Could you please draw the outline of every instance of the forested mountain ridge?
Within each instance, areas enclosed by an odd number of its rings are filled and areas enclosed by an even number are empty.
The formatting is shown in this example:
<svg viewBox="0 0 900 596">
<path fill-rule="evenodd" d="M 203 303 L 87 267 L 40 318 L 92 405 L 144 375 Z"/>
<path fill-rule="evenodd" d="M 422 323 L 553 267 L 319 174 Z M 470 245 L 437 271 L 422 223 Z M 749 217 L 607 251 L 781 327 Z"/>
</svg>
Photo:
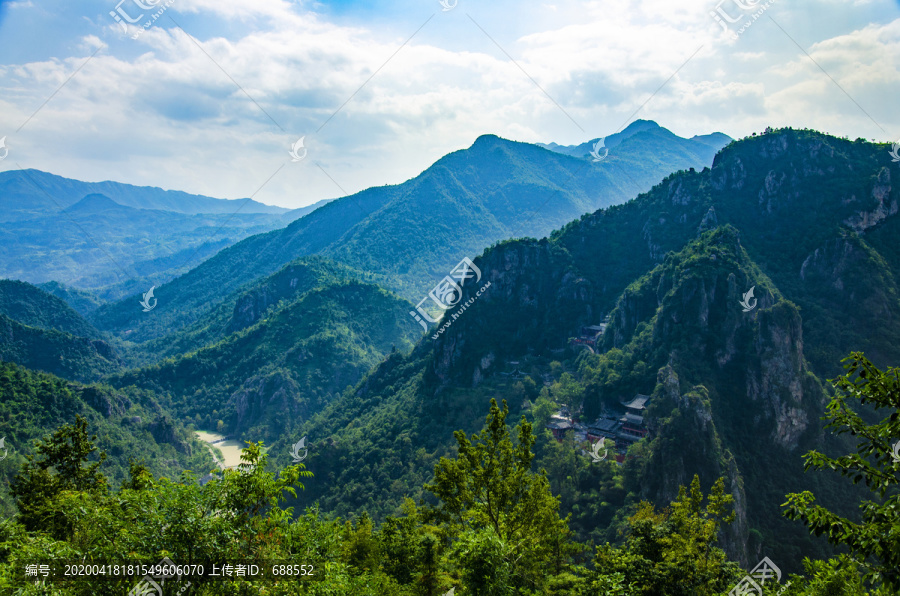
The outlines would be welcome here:
<svg viewBox="0 0 900 596">
<path fill-rule="evenodd" d="M 804 311 L 804 334 L 808 341 L 807 354 L 816 372 L 824 377 L 839 372 L 836 362 L 854 348 L 862 349 L 882 364 L 900 360 L 896 325 L 882 325 L 882 317 L 895 322 L 900 314 L 895 288 L 900 256 L 895 243 L 900 224 L 897 214 L 900 191 L 890 178 L 899 175 L 884 145 L 840 139 L 812 131 L 786 129 L 736 142 L 720 151 L 710 172 L 676 173 L 640 200 L 598 212 L 571 223 L 552 237 L 580 263 L 579 270 L 592 289 L 594 309 L 608 313 L 627 284 L 663 260 L 665 253 L 679 249 L 701 229 L 728 222 L 737 228 L 748 254 L 786 295 Z M 852 270 L 862 275 L 852 282 L 847 276 Z"/>
<path fill-rule="evenodd" d="M 100 380 L 104 376 L 119 371 L 123 363 L 112 347 L 103 340 L 93 339 L 51 329 L 44 329 L 24 325 L 0 313 L 0 361 L 16 363 L 31 369 L 47 372 L 67 379 L 88 382 Z"/>
<path fill-rule="evenodd" d="M 222 299 L 215 307 L 208 310 L 202 317 L 183 328 L 174 330 L 170 326 L 174 314 L 165 299 L 149 315 L 154 326 L 166 332 L 162 337 L 134 346 L 129 354 L 137 364 L 147 364 L 169 357 L 188 353 L 218 342 L 233 333 L 244 329 L 259 321 L 266 312 L 282 303 L 291 302 L 309 290 L 338 282 L 355 281 L 372 282 L 372 276 L 333 262 L 323 257 L 311 256 L 295 260 L 269 276 L 246 284 Z"/>
<path fill-rule="evenodd" d="M 0 283 L 0 313 L 5 315 L 23 324 L 44 329 L 52 329 L 98 340 L 102 335 L 92 325 L 63 300 L 37 287 L 25 282 L 2 279 Z"/>
<path fill-rule="evenodd" d="M 172 327 L 178 328 L 198 318 L 205 309 L 247 282 L 271 273 L 302 255 L 320 254 L 354 268 L 376 274 L 378 283 L 412 300 L 432 286 L 464 256 L 477 254 L 483 247 L 510 236 L 542 236 L 570 220 L 599 207 L 619 203 L 648 188 L 675 169 L 708 166 L 712 153 L 706 144 L 704 155 L 684 155 L 680 138 L 667 132 L 635 133 L 602 162 L 566 156 L 533 145 L 505 140 L 490 134 L 478 138 L 470 148 L 446 155 L 418 176 L 399 185 L 371 188 L 331 202 L 280 230 L 254 236 L 224 250 L 190 272 L 160 287 L 159 292 L 173 308 Z M 131 331 L 138 342 L 157 337 L 130 298 L 97 310 L 91 318 L 99 328 L 118 334 Z"/>
<path fill-rule="evenodd" d="M 0 365 L 0 436 L 5 439 L 6 456 L 0 461 L 0 508 L 5 516 L 15 510 L 9 494 L 10 482 L 32 450 L 32 441 L 45 437 L 62 424 L 74 422 L 76 414 L 86 418 L 92 431 L 98 436 L 97 446 L 108 453 L 109 458 L 104 465 L 106 473 L 117 485 L 128 477 L 130 459 L 141 459 L 156 474 L 177 478 L 184 469 L 203 475 L 216 466 L 207 450 L 161 407 L 152 394 L 134 389 L 115 390 L 103 385 L 86 386 L 79 383 L 71 383 L 49 374 L 32 371 L 4 361 Z"/>
<path fill-rule="evenodd" d="M 67 379 L 85 382 L 97 381 L 104 376 L 120 370 L 123 363 L 116 351 L 91 324 L 62 300 L 28 283 L 9 280 L 0 280 L 0 360 L 15 363 L 36 370 L 47 372 Z"/>
<path fill-rule="evenodd" d="M 137 386 L 165 397 L 165 402 L 182 419 L 193 420 L 198 428 L 213 428 L 250 440 L 266 439 L 267 444 L 292 432 L 294 428 L 362 378 L 372 368 L 393 351 L 409 351 L 422 332 L 409 313 L 413 305 L 374 285 L 317 273 L 329 270 L 327 264 L 316 263 L 317 269 L 291 265 L 239 301 L 229 325 L 235 329 L 219 341 L 187 354 L 167 358 L 159 363 L 110 377 L 109 382 L 118 387 Z M 270 308 L 260 299 L 276 297 L 265 292 L 282 282 L 298 293 L 272 302 Z"/>
<path fill-rule="evenodd" d="M 601 210 L 570 224 L 547 240 L 501 242 L 475 261 L 492 287 L 433 341 L 430 334 L 411 356 L 393 358 L 302 428 L 323 442 L 307 464 L 323 479 L 310 482 L 310 494 L 345 513 L 360 507 L 385 513 L 445 450 L 451 428 L 476 429 L 477 419 L 463 420 L 489 397 L 505 396 L 522 404 L 527 396 L 502 380 L 516 360 L 534 379 L 551 378 L 547 400 L 583 403 L 587 419 L 603 406 L 640 393 L 652 394 L 653 440 L 635 445 L 635 458 L 625 465 L 625 480 L 631 493 L 663 501 L 684 477 L 699 472 L 705 484 L 724 474 L 738 503 L 740 514 L 729 543 L 731 555 L 748 561 L 781 532 L 777 553 L 796 569 L 798 552 L 818 553 L 823 543 L 811 541 L 801 526 L 788 523 L 779 515 L 780 496 L 801 486 L 828 486 L 829 480 L 802 474 L 801 453 L 812 445 L 832 449 L 839 441 L 822 442 L 823 380 L 857 344 L 883 361 L 899 361 L 896 318 L 897 294 L 892 288 L 897 252 L 883 241 L 897 221 L 897 190 L 890 185 L 890 159 L 883 145 L 838 139 L 819 133 L 786 129 L 736 142 L 719 153 L 711 170 L 675 173 L 651 191 L 626 204 Z M 613 315 L 599 354 L 577 356 L 566 345 L 582 325 L 598 323 L 607 312 Z M 821 267 L 818 279 L 810 274 L 835 242 L 851 248 L 840 253 L 857 259 Z M 833 344 L 831 322 L 843 318 L 850 304 L 853 330 Z M 873 273 L 863 283 L 871 292 L 856 292 L 847 263 Z M 754 286 L 758 303 L 748 318 L 741 312 L 740 299 Z M 399 465 L 377 469 L 363 466 L 372 453 Z M 571 488 L 568 506 L 589 507 Z M 762 436 L 771 447 L 765 453 L 750 439 Z M 671 448 L 683 440 L 689 448 L 682 453 Z M 838 507 L 853 508 L 846 494 Z M 775 460 L 782 471 L 770 473 Z M 822 286 L 832 288 L 823 300 Z M 466 287 L 463 302 L 473 295 Z"/>
</svg>

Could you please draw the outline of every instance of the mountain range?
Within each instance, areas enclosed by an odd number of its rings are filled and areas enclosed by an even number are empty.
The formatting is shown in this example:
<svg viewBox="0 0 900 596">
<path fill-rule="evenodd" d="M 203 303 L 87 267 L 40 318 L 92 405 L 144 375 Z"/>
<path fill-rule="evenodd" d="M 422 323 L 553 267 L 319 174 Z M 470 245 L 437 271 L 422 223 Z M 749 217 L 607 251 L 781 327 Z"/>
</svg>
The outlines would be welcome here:
<svg viewBox="0 0 900 596">
<path fill-rule="evenodd" d="M 622 131 L 602 138 L 596 138 L 577 145 L 564 146 L 553 143 L 546 144 L 538 143 L 538 145 L 555 152 L 575 157 L 594 159 L 594 152 L 599 157 L 604 156 L 603 148 L 608 151 L 615 149 L 624 141 L 639 133 L 647 133 L 643 138 L 655 138 L 661 149 L 673 147 L 678 149 L 685 156 L 709 164 L 717 151 L 730 142 L 731 138 L 722 133 L 715 133 L 707 135 L 697 135 L 689 139 L 678 137 L 666 129 L 661 127 L 655 121 L 641 120 L 636 120 Z M 688 169 L 691 165 L 687 164 L 677 169 Z"/>
<path fill-rule="evenodd" d="M 813 488 L 833 508 L 852 516 L 859 492 L 836 489 L 836 478 L 803 473 L 801 454 L 811 448 L 846 453 L 853 443 L 823 433 L 824 381 L 840 371 L 840 359 L 853 349 L 863 350 L 883 366 L 900 360 L 898 297 L 895 287 L 898 190 L 891 183 L 891 162 L 883 145 L 839 139 L 811 131 L 786 129 L 732 143 L 718 154 L 711 170 L 676 173 L 636 200 L 583 217 L 543 240 L 516 240 L 493 246 L 475 262 L 492 286 L 432 341 L 429 336 L 409 355 L 392 358 L 297 430 L 314 443 L 308 466 L 316 475 L 305 498 L 319 500 L 327 510 L 392 513 L 412 486 L 419 486 L 448 447 L 454 428 L 471 432 L 478 427 L 480 407 L 490 397 L 507 397 L 514 411 L 530 412 L 527 386 L 517 386 L 508 376 L 515 368 L 548 387 L 545 399 L 583 408 L 583 419 L 591 420 L 639 393 L 651 396 L 648 415 L 651 438 L 629 450 L 621 479 L 602 491 L 606 472 L 592 468 L 588 458 L 567 459 L 564 468 L 547 446 L 538 465 L 545 466 L 576 526 L 597 539 L 614 539 L 617 518 L 640 498 L 665 505 L 695 472 L 708 487 L 720 475 L 737 503 L 737 519 L 724 539 L 731 557 L 750 564 L 764 553 L 797 569 L 799 552 L 809 556 L 825 553 L 828 547 L 779 515 L 785 493 Z M 608 313 L 611 321 L 595 355 L 568 342 L 584 325 L 600 323 Z M 753 287 L 758 301 L 748 314 L 739 303 Z M 287 440 L 272 447 L 274 453 L 288 453 Z M 475 288 L 466 287 L 461 302 L 471 299 Z"/>
<path fill-rule="evenodd" d="M 372 275 L 379 284 L 416 303 L 465 256 L 474 256 L 485 247 L 508 237 L 542 236 L 573 219 L 601 207 L 621 203 L 649 188 L 674 170 L 705 167 L 711 163 L 715 150 L 708 143 L 680 138 L 665 129 L 639 122 L 620 133 L 621 143 L 601 162 L 567 156 L 533 145 L 505 140 L 492 135 L 480 136 L 471 147 L 445 156 L 415 178 L 398 185 L 372 188 L 331 202 L 279 230 L 252 236 L 222 251 L 193 270 L 166 284 L 156 284 L 160 305 L 149 317 L 134 307 L 135 296 L 104 306 L 91 314 L 91 321 L 99 328 L 120 336 L 127 332 L 131 341 L 146 341 L 163 332 L 177 330 L 197 320 L 206 309 L 232 297 L 241 286 L 279 269 L 300 256 L 317 254 Z M 722 135 L 715 136 L 721 147 L 730 139 Z"/>
<path fill-rule="evenodd" d="M 781 129 L 731 142 L 717 135 L 680 139 L 654 123 L 640 122 L 603 140 L 608 154 L 595 163 L 592 144 L 546 148 L 484 136 L 402 185 L 375 188 L 327 203 L 283 228 L 253 235 L 223 249 L 187 273 L 155 288 L 158 305 L 143 313 L 137 295 L 99 306 L 81 292 L 55 284 L 0 283 L 1 358 L 14 362 L 7 375 L 31 375 L 24 384 L 89 382 L 108 399 L 106 422 L 125 429 L 131 417 L 185 453 L 190 427 L 224 432 L 246 441 L 264 440 L 274 463 L 288 465 L 292 446 L 306 436 L 312 477 L 295 505 L 316 503 L 333 515 L 397 515 L 405 498 L 430 499 L 421 487 L 432 479 L 436 462 L 455 451 L 454 430 L 477 431 L 491 398 L 506 400 L 512 412 L 535 423 L 537 460 L 581 540 L 613 541 L 642 498 L 664 507 L 696 473 L 706 491 L 721 476 L 735 501 L 736 519 L 722 535 L 729 556 L 745 565 L 767 555 L 796 571 L 803 556 L 828 556 L 831 548 L 779 513 L 786 493 L 812 489 L 827 506 L 851 516 L 862 493 L 838 485 L 833 477 L 803 473 L 802 454 L 813 448 L 831 453 L 852 451 L 852 441 L 826 433 L 820 421 L 830 389 L 825 381 L 841 372 L 841 358 L 859 349 L 881 367 L 900 361 L 900 259 L 897 172 L 884 145 L 843 139 L 808 130 Z M 621 451 L 621 464 L 591 462 L 571 434 L 557 442 L 546 428 L 551 412 L 569 410 L 588 424 L 615 412 L 636 395 L 647 395 L 646 438 Z M 459 303 L 425 334 L 409 312 L 464 255 L 473 258 L 480 280 L 460 287 Z M 94 197 L 79 208 L 122 214 L 109 197 Z M 583 327 L 604 325 L 602 336 L 585 344 Z M 139 395 L 155 427 L 131 410 Z M 692 165 L 666 169 L 680 159 Z"/>
<path fill-rule="evenodd" d="M 0 276 L 36 283 L 53 281 L 96 293 L 101 300 L 116 299 L 145 285 L 145 278 L 166 279 L 176 276 L 227 246 L 247 236 L 279 227 L 311 211 L 315 206 L 290 211 L 249 200 L 226 200 L 113 182 L 89 183 L 64 178 L 36 170 L 14 170 L 0 173 L 0 192 L 5 208 L 0 220 L 4 224 L 0 233 Z"/>
<path fill-rule="evenodd" d="M 67 209 L 89 195 L 101 195 L 107 197 L 117 204 L 138 209 L 149 209 L 190 215 L 207 214 L 231 215 L 240 207 L 242 213 L 279 215 L 288 212 L 285 208 L 266 205 L 249 199 L 226 200 L 151 187 L 141 187 L 110 181 L 93 183 L 69 179 L 32 169 L 0 171 L 0 193 L 3 197 L 6 208 L 0 218 L 2 222 L 30 220 L 45 216 L 58 214 L 60 210 Z"/>
</svg>

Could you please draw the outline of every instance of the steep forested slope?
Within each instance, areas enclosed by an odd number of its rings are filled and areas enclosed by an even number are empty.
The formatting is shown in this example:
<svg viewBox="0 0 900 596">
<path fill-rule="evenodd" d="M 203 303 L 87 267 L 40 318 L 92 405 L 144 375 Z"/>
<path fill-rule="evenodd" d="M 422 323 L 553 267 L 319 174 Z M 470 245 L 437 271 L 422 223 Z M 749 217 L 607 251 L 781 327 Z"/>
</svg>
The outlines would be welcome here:
<svg viewBox="0 0 900 596">
<path fill-rule="evenodd" d="M 205 313 L 199 320 L 182 329 L 170 330 L 163 337 L 135 346 L 130 355 L 140 363 L 151 363 L 166 357 L 188 353 L 218 342 L 233 333 L 245 329 L 260 320 L 266 312 L 282 303 L 291 302 L 311 289 L 345 281 L 371 281 L 372 276 L 346 267 L 321 257 L 310 256 L 296 259 L 268 277 L 246 284 L 223 300 L 214 308 Z M 169 319 L 170 306 L 165 301 L 147 315 L 158 326 L 163 326 Z"/>
<path fill-rule="evenodd" d="M 62 300 L 32 285 L 22 282 L 0 279 L 0 360 L 19 364 L 26 367 L 51 373 L 69 379 L 87 382 L 97 380 L 104 375 L 118 371 L 122 363 L 117 353 L 85 319 L 71 308 Z"/>
<path fill-rule="evenodd" d="M 199 427 L 223 430 L 249 440 L 271 440 L 285 435 L 360 378 L 392 351 L 407 351 L 420 336 L 420 330 L 409 314 L 410 304 L 376 286 L 355 281 L 327 281 L 317 278 L 315 287 L 268 310 L 264 306 L 268 287 L 264 285 L 251 293 L 236 308 L 236 317 L 229 323 L 235 331 L 220 341 L 186 355 L 169 358 L 158 364 L 113 377 L 110 381 L 117 386 L 134 385 L 157 392 L 183 418 L 193 420 Z M 273 284 L 299 279 L 297 271 L 286 268 L 282 277 L 271 280 Z"/>
<path fill-rule="evenodd" d="M 0 313 L 25 325 L 45 329 L 51 329 L 94 339 L 100 338 L 100 333 L 63 300 L 28 283 L 11 280 L 0 280 Z"/>
<path fill-rule="evenodd" d="M 58 331 L 30 327 L 17 322 L 4 315 L 0 315 L 0 361 L 11 362 L 33 369 L 51 373 L 67 379 L 89 382 L 99 380 L 102 376 L 113 373 L 120 369 L 122 363 L 114 350 L 105 342 Z"/>
</svg>

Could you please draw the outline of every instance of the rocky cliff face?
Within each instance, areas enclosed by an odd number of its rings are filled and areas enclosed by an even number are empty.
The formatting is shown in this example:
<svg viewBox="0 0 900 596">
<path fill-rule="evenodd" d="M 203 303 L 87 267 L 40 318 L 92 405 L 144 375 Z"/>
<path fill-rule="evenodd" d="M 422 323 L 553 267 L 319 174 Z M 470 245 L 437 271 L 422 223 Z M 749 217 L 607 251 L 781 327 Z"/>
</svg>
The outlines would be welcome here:
<svg viewBox="0 0 900 596">
<path fill-rule="evenodd" d="M 695 386 L 683 392 L 679 376 L 671 364 L 659 369 L 653 398 L 656 403 L 674 407 L 677 413 L 655 427 L 654 434 L 663 442 L 678 443 L 678 450 L 658 449 L 652 454 L 647 475 L 655 477 L 646 483 L 643 498 L 659 503 L 669 503 L 677 497 L 679 487 L 689 485 L 695 473 L 702 473 L 709 478 L 725 477 L 725 487 L 734 499 L 735 522 L 723 529 L 719 542 L 732 558 L 746 565 L 750 562 L 747 548 L 749 533 L 747 498 L 744 487 L 744 479 L 734 459 L 725 447 L 716 425 L 709 396 L 705 386 Z"/>
<path fill-rule="evenodd" d="M 482 272 L 481 281 L 465 284 L 460 304 L 476 299 L 434 342 L 433 374 L 440 384 L 447 383 L 453 378 L 465 384 L 477 384 L 505 355 L 519 353 L 545 353 L 565 345 L 565 334 L 574 334 L 579 319 L 593 317 L 593 285 L 573 270 L 569 256 L 555 249 L 545 240 L 509 243 L 491 250 L 474 262 Z M 439 327 L 458 309 L 450 309 Z M 479 296 L 475 294 L 489 283 L 489 287 Z"/>
<path fill-rule="evenodd" d="M 894 307 L 891 295 L 896 284 L 880 257 L 860 238 L 851 235 L 831 240 L 813 251 L 802 263 L 799 273 L 800 279 L 820 304 L 847 311 L 851 317 L 859 313 L 889 321 L 894 318 Z M 883 278 L 876 284 L 870 283 L 873 276 Z M 865 275 L 870 280 L 861 279 L 861 274 Z"/>
<path fill-rule="evenodd" d="M 802 434 L 809 427 L 809 416 L 804 406 L 809 407 L 805 402 L 810 401 L 817 405 L 821 403 L 821 389 L 807 385 L 807 370 L 803 355 L 802 327 L 799 312 L 791 305 L 779 303 L 770 308 L 759 311 L 755 332 L 753 357 L 747 371 L 747 398 L 760 405 L 764 417 L 773 419 L 774 429 L 769 436 L 773 442 L 789 450 L 795 449 Z"/>
<path fill-rule="evenodd" d="M 262 318 L 267 309 L 276 304 L 279 300 L 292 298 L 309 289 L 309 273 L 306 267 L 301 265 L 289 265 L 277 273 L 267 278 L 265 282 L 239 297 L 235 305 L 231 319 L 225 332 L 232 333 L 250 327 Z"/>
<path fill-rule="evenodd" d="M 283 417 L 291 419 L 306 418 L 309 414 L 309 404 L 304 404 L 300 398 L 302 393 L 296 383 L 291 379 L 279 373 L 268 376 L 259 376 L 246 380 L 238 391 L 233 394 L 231 398 L 234 404 L 236 415 L 234 430 L 239 433 L 259 422 L 266 416 L 271 416 L 276 412 L 278 417 Z"/>
<path fill-rule="evenodd" d="M 120 395 L 113 395 L 96 387 L 73 384 L 69 384 L 69 388 L 74 392 L 78 393 L 85 402 L 100 413 L 106 418 L 114 416 L 122 416 L 131 404 L 130 400 Z"/>
<path fill-rule="evenodd" d="M 865 205 L 865 201 L 858 201 L 856 196 L 852 195 L 846 199 L 846 203 L 853 204 L 863 203 L 863 209 L 846 219 L 844 223 L 856 232 L 863 232 L 882 222 L 887 216 L 898 214 L 898 199 L 891 197 L 891 177 L 889 168 L 884 167 L 879 172 L 871 190 L 869 205 Z"/>
<path fill-rule="evenodd" d="M 772 420 L 774 427 L 769 436 L 775 443 L 789 449 L 795 448 L 801 434 L 807 429 L 809 417 L 804 407 L 807 371 L 803 353 L 802 321 L 798 309 L 785 301 L 771 286 L 771 282 L 760 277 L 741 246 L 737 233 L 727 230 L 717 230 L 691 249 L 690 254 L 674 256 L 624 293 L 613 313 L 614 322 L 605 347 L 625 348 L 642 322 L 652 325 L 652 344 L 668 351 L 675 364 L 699 361 L 712 367 L 712 374 L 727 374 L 744 380 L 742 392 L 744 399 L 754 403 L 758 417 Z M 755 293 L 742 304 L 743 297 L 752 287 Z M 733 370 L 735 363 L 743 369 L 739 375 Z M 741 362 L 734 362 L 740 352 Z"/>
<path fill-rule="evenodd" d="M 160 416 L 152 423 L 148 424 L 148 428 L 157 443 L 167 443 L 173 445 L 176 450 L 189 456 L 192 454 L 192 449 L 191 444 L 181 439 L 178 435 L 174 426 L 169 418 L 165 416 Z"/>
</svg>

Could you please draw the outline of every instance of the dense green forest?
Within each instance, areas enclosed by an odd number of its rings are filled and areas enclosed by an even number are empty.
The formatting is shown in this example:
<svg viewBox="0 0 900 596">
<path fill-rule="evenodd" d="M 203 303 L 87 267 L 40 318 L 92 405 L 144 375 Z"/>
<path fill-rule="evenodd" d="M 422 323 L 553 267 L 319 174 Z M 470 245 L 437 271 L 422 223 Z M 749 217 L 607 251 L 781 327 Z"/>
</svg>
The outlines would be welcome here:
<svg viewBox="0 0 900 596">
<path fill-rule="evenodd" d="M 177 477 L 185 470 L 210 470 L 216 467 L 206 448 L 177 421 L 171 418 L 150 392 L 134 389 L 115 390 L 103 385 L 88 386 L 64 380 L 49 374 L 32 371 L 14 364 L 0 362 L 0 438 L 4 439 L 3 459 L 0 463 L 0 509 L 5 515 L 15 510 L 8 491 L 13 478 L 32 451 L 33 441 L 44 437 L 47 431 L 68 423 L 80 416 L 90 423 L 98 447 L 106 451 L 109 457 L 104 463 L 104 474 L 116 485 L 128 477 L 129 459 L 139 455 L 148 461 L 147 467 L 158 475 Z"/>
<path fill-rule="evenodd" d="M 50 329 L 92 339 L 100 339 L 101 334 L 64 300 L 25 282 L 9 280 L 0 280 L 0 313 L 24 325 L 44 329 Z"/>
<path fill-rule="evenodd" d="M 536 467 L 533 426 L 524 416 L 513 428 L 508 406 L 494 401 L 479 433 L 455 432 L 456 452 L 435 464 L 433 479 L 422 487 L 431 499 L 405 502 L 400 513 L 376 525 L 365 511 L 349 520 L 325 514 L 315 507 L 282 508 L 285 497 L 303 497 L 303 485 L 312 475 L 302 463 L 273 470 L 261 443 L 249 443 L 239 465 L 200 487 L 189 470 L 175 480 L 155 476 L 142 460 L 132 460 L 127 480 L 116 488 L 106 475 L 107 459 L 86 419 L 79 417 L 36 444 L 34 452 L 22 465 L 11 488 L 19 512 L 0 523 L 0 586 L 6 594 L 120 594 L 139 585 L 147 594 L 158 586 L 167 594 L 231 594 L 490 595 L 540 595 L 697 596 L 733 594 L 836 595 L 899 594 L 900 461 L 891 458 L 890 438 L 900 433 L 900 369 L 879 370 L 858 353 L 846 360 L 847 373 L 835 381 L 836 393 L 827 410 L 832 430 L 862 437 L 855 451 L 834 460 L 816 451 L 805 455 L 808 470 L 837 470 L 847 481 L 863 479 L 872 492 L 863 504 L 858 523 L 843 519 L 817 504 L 811 492 L 787 495 L 782 511 L 847 551 L 829 560 L 804 559 L 804 574 L 784 574 L 768 557 L 748 572 L 729 560 L 717 543 L 722 529 L 735 522 L 734 501 L 720 478 L 705 493 L 697 476 L 663 509 L 641 500 L 630 507 L 617 540 L 582 543 L 575 539 L 545 470 Z M 215 579 L 196 571 L 159 577 L 139 567 L 161 561 L 210 569 L 215 563 L 255 564 L 266 571 L 265 577 Z M 44 579 L 38 570 L 42 563 L 64 574 L 67 562 L 95 563 L 94 578 Z M 866 424 L 848 408 L 868 405 L 887 417 L 874 424 Z M 125 564 L 137 565 L 126 575 Z"/>
<path fill-rule="evenodd" d="M 134 386 L 153 391 L 182 419 L 192 420 L 198 428 L 221 428 L 231 433 L 271 440 L 290 432 L 295 420 L 306 420 L 349 386 L 353 386 L 372 368 L 394 350 L 408 351 L 420 334 L 415 322 L 408 316 L 409 303 L 376 286 L 349 280 L 318 286 L 289 301 L 277 299 L 269 309 L 262 305 L 255 315 L 238 322 L 233 318 L 229 324 L 239 328 L 224 339 L 194 352 L 166 359 L 158 364 L 109 377 L 109 382 L 120 387 Z"/>
<path fill-rule="evenodd" d="M 124 365 L 115 348 L 103 338 L 102 334 L 63 300 L 28 283 L 9 280 L 0 280 L 0 336 L 4 337 L 0 344 L 0 361 L 14 362 L 31 369 L 47 372 L 69 379 L 86 382 L 94 381 L 119 370 Z"/>
<path fill-rule="evenodd" d="M 412 303 L 385 289 L 384 263 L 404 263 L 403 248 L 384 239 L 411 234 L 412 208 L 395 187 L 360 193 L 362 204 L 380 213 L 374 219 L 340 210 L 337 200 L 316 216 L 233 246 L 174 283 L 156 289 L 157 307 L 144 313 L 133 300 L 108 305 L 66 287 L 0 282 L 0 355 L 3 365 L 0 432 L 9 456 L 0 461 L 4 511 L 12 517 L 0 528 L 4 581 L 22 593 L 43 593 L 22 583 L 19 554 L 45 552 L 73 558 L 197 561 L 248 553 L 263 560 L 302 564 L 304 551 L 329 572 L 328 581 L 254 586 L 197 581 L 190 586 L 201 593 L 444 594 L 452 588 L 463 594 L 727 594 L 761 561 L 777 564 L 781 581 L 758 593 L 888 594 L 896 564 L 896 469 L 890 455 L 898 418 L 877 408 L 896 409 L 897 370 L 878 371 L 900 360 L 896 189 L 890 186 L 883 146 L 786 128 L 732 143 L 718 153 L 710 169 L 679 171 L 631 201 L 583 216 L 543 239 L 520 238 L 494 244 L 474 259 L 481 281 L 459 288 L 463 305 L 489 280 L 489 289 L 443 331 L 423 336 Z M 441 163 L 417 183 L 432 188 L 450 166 L 473 177 L 466 159 L 498 160 L 517 172 L 533 161 L 551 170 L 524 174 L 526 202 L 536 198 L 577 159 L 491 137 Z M 614 419 L 637 394 L 647 398 L 641 424 L 645 440 L 607 445 L 609 461 L 593 461 L 588 452 L 604 445 L 549 425 L 565 414 L 581 427 Z M 248 445 L 245 465 L 215 473 L 210 448 L 195 438 L 198 430 L 220 432 Z M 435 253 L 421 254 L 387 284 L 400 290 L 446 272 Z M 490 209 L 499 218 L 512 188 L 498 177 Z M 53 586 L 62 593 L 88 593 L 87 583 Z M 137 579 L 107 585 L 113 593 L 127 592 Z M 584 329 L 604 321 L 602 334 L 586 339 Z M 841 371 L 840 358 L 860 349 L 874 364 L 855 354 Z M 568 199 L 586 200 L 586 189 L 574 189 Z M 324 255 L 300 256 L 315 243 Z M 308 450 L 297 467 L 297 444 Z"/>
</svg>

